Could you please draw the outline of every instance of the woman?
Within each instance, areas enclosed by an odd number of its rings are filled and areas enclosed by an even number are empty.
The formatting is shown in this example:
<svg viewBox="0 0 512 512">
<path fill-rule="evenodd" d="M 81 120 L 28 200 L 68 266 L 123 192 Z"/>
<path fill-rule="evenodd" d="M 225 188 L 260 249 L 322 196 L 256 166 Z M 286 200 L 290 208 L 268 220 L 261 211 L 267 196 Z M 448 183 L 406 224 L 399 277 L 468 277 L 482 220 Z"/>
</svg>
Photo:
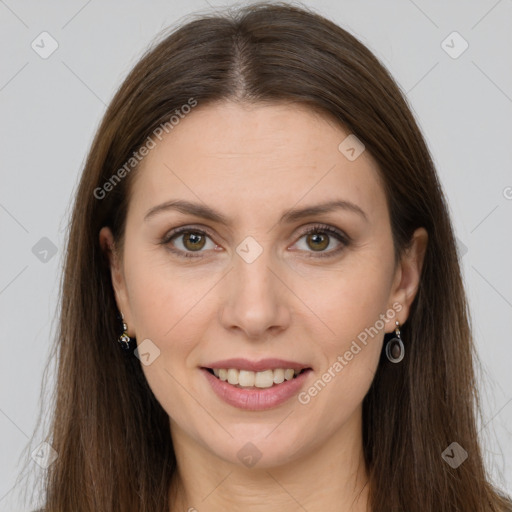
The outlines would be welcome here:
<svg viewBox="0 0 512 512">
<path fill-rule="evenodd" d="M 201 17 L 181 27 L 148 52 L 128 76 L 109 107 L 91 148 L 75 200 L 62 290 L 57 391 L 53 425 L 47 440 L 58 456 L 48 469 L 44 510 L 103 511 L 335 510 L 340 511 L 512 511 L 512 504 L 488 480 L 477 438 L 472 336 L 453 232 L 442 190 L 422 135 L 397 85 L 371 52 L 346 31 L 318 15 L 286 4 L 259 4 L 225 15 Z"/>
</svg>

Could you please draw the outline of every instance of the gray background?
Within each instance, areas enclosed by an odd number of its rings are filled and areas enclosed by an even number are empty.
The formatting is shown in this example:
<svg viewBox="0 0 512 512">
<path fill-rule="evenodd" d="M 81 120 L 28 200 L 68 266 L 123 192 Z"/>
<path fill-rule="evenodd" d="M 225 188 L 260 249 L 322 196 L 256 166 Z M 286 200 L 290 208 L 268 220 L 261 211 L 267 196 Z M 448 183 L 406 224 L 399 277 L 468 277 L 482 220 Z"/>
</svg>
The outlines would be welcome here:
<svg viewBox="0 0 512 512">
<path fill-rule="evenodd" d="M 0 125 L 1 155 L 0 222 L 1 230 L 0 277 L 1 350 L 0 365 L 0 510 L 23 510 L 16 493 L 26 484 L 15 482 L 23 462 L 43 439 L 38 431 L 31 443 L 41 399 L 50 395 L 53 372 L 49 372 L 50 388 L 41 392 L 43 372 L 56 326 L 55 317 L 65 228 L 68 221 L 71 198 L 95 130 L 116 88 L 156 35 L 192 11 L 211 9 L 205 0 L 179 1 L 32 1 L 0 0 Z M 485 416 L 479 427 L 489 470 L 498 485 L 512 494 L 512 382 L 510 364 L 512 353 L 512 244 L 511 240 L 512 200 L 512 129 L 510 121 L 512 112 L 512 0 L 434 1 L 418 0 L 368 1 L 327 1 L 305 2 L 353 33 L 383 61 L 405 92 L 431 150 L 448 199 L 463 260 L 463 270 L 483 372 L 479 376 Z M 51 40 L 38 37 L 45 30 L 58 42 L 58 49 L 45 60 L 31 48 L 32 42 L 48 52 Z M 456 30 L 470 46 L 459 56 L 465 42 L 451 35 Z M 234 5 L 212 1 L 210 6 Z M 443 336 L 443 325 L 439 325 L 439 336 Z"/>
</svg>

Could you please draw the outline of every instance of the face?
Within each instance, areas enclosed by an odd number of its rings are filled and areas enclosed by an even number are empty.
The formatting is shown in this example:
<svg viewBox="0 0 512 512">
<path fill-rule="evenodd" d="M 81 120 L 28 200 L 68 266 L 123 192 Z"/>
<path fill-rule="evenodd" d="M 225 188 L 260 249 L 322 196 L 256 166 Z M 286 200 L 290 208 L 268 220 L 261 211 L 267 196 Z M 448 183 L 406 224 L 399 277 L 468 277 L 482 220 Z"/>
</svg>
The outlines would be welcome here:
<svg viewBox="0 0 512 512">
<path fill-rule="evenodd" d="M 270 467 L 305 456 L 342 434 L 350 435 L 360 428 L 362 401 L 371 384 L 381 352 L 384 333 L 394 330 L 396 320 L 404 323 L 416 291 L 421 262 L 414 244 L 409 257 L 395 264 L 389 214 L 376 163 L 366 151 L 356 158 L 338 148 L 349 134 L 322 116 L 295 105 L 247 105 L 220 103 L 194 109 L 145 158 L 133 181 L 133 194 L 127 214 L 123 255 L 111 253 L 112 278 L 118 306 L 124 315 L 129 335 L 137 337 L 143 371 L 155 396 L 169 415 L 173 440 L 202 447 L 212 458 L 247 465 L 241 455 L 260 456 L 259 467 Z M 111 231 L 104 227 L 99 236 L 105 250 L 113 249 Z M 305 371 L 279 384 L 285 369 Z M 309 209 L 328 204 L 333 207 L 315 211 Z M 179 208 L 169 205 L 181 200 Z M 215 369 L 218 377 L 205 368 Z"/>
</svg>

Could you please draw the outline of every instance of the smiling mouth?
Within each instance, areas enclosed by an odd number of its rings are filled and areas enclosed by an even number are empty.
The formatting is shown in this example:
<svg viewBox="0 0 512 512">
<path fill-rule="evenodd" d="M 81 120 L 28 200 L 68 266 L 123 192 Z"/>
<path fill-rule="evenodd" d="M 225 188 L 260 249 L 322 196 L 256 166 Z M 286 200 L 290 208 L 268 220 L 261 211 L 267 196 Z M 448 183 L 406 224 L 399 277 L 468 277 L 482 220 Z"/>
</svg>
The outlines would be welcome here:
<svg viewBox="0 0 512 512">
<path fill-rule="evenodd" d="M 312 369 L 310 368 L 304 368 L 300 370 L 288 369 L 270 369 L 258 372 L 234 369 L 234 368 L 221 369 L 203 368 L 220 380 L 228 383 L 235 387 L 242 388 L 268 388 L 277 386 L 283 382 L 295 379 L 299 375 Z"/>
</svg>

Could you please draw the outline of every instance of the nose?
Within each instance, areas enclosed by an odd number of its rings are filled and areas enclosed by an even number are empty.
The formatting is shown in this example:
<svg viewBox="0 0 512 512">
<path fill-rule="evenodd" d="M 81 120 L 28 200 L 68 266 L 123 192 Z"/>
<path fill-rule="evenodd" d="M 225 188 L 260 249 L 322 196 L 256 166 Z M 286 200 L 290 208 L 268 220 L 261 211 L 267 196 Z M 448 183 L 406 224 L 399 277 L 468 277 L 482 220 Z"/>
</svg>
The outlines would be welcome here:
<svg viewBox="0 0 512 512">
<path fill-rule="evenodd" d="M 286 281 L 282 267 L 272 259 L 271 251 L 265 249 L 252 263 L 237 254 L 234 255 L 233 269 L 226 276 L 223 293 L 223 301 L 220 311 L 220 322 L 228 331 L 240 331 L 249 339 L 262 341 L 288 328 L 291 318 L 290 302 L 292 294 L 286 285 Z"/>
</svg>

